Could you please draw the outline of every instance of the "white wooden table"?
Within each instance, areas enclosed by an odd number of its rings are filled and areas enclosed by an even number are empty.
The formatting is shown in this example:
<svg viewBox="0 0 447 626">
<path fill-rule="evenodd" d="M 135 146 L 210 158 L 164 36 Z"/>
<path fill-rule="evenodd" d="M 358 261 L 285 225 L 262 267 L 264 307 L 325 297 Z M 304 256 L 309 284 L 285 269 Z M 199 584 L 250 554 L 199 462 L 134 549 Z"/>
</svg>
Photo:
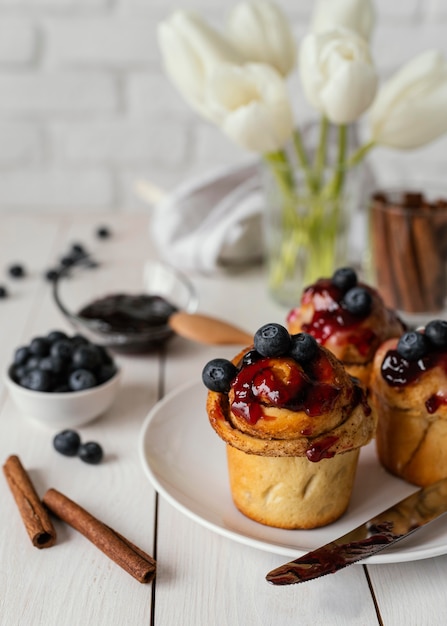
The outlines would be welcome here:
<svg viewBox="0 0 447 626">
<path fill-rule="evenodd" d="M 57 521 L 58 542 L 48 550 L 34 549 L 25 532 L 3 475 L 0 479 L 0 624 L 7 626 L 116 625 L 149 626 L 322 625 L 444 626 L 447 622 L 447 556 L 400 564 L 353 566 L 334 575 L 304 584 L 276 589 L 264 581 L 265 574 L 288 559 L 229 540 L 195 523 L 157 495 L 144 474 L 138 452 L 138 442 L 143 422 L 151 408 L 162 396 L 186 382 L 199 378 L 203 365 L 214 356 L 233 356 L 233 348 L 204 347 L 175 337 L 164 353 L 141 356 L 116 356 L 123 369 L 122 385 L 114 406 L 99 419 L 79 429 L 83 438 L 100 441 L 106 453 L 103 463 L 94 467 L 56 453 L 52 446 L 53 432 L 31 421 L 14 407 L 2 381 L 0 385 L 0 455 L 2 464 L 10 454 L 18 454 L 42 496 L 49 486 L 60 490 L 157 559 L 158 569 L 154 584 L 141 585 L 89 543 L 82 535 Z M 7 284 L 11 297 L 0 301 L 0 367 L 4 373 L 17 346 L 54 328 L 70 330 L 52 302 L 50 286 L 41 276 L 74 242 L 81 242 L 103 263 L 109 266 L 142 262 L 156 254 L 148 235 L 148 219 L 144 216 L 44 216 L 8 215 L 0 217 L 0 284 Z M 200 297 L 199 311 L 232 320 L 252 331 L 265 322 L 284 320 L 284 313 L 268 300 L 260 273 L 252 270 L 243 273 L 210 278 L 191 275 Z M 25 264 L 27 277 L 14 281 L 6 276 L 6 267 L 15 261 Z M 93 236 L 97 224 L 108 224 L 114 236 L 102 242 Z"/>
</svg>

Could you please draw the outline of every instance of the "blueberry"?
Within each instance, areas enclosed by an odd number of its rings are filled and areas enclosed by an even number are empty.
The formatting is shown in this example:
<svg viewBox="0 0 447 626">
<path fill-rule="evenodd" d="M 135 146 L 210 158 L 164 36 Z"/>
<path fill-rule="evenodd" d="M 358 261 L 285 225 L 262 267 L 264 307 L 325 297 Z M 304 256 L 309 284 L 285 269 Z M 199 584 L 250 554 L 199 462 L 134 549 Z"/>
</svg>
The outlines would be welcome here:
<svg viewBox="0 0 447 626">
<path fill-rule="evenodd" d="M 346 292 L 341 303 L 342 307 L 354 315 L 366 315 L 370 313 L 372 306 L 372 297 L 369 291 L 362 287 L 353 287 Z"/>
<path fill-rule="evenodd" d="M 98 384 L 101 384 L 112 378 L 115 374 L 117 370 L 114 364 L 102 364 L 99 368 L 97 372 L 97 380 Z"/>
<path fill-rule="evenodd" d="M 285 327 L 279 324 L 274 323 L 270 323 L 263 326 L 257 330 L 254 336 L 254 347 L 263 357 L 273 357 L 282 355 L 287 353 L 290 347 L 291 343 L 290 335 Z"/>
<path fill-rule="evenodd" d="M 48 356 L 41 359 L 39 363 L 39 369 L 45 370 L 54 374 L 58 375 L 62 374 L 65 368 L 65 361 L 61 357 L 53 356 Z"/>
<path fill-rule="evenodd" d="M 333 284 L 339 288 L 344 292 L 349 290 L 357 285 L 357 275 L 355 271 L 351 268 L 347 267 L 343 267 L 335 271 L 331 279 Z"/>
<path fill-rule="evenodd" d="M 51 387 L 52 378 L 50 373 L 44 370 L 36 369 L 29 370 L 20 380 L 19 383 L 22 387 L 35 391 L 45 392 L 50 391 Z"/>
<path fill-rule="evenodd" d="M 105 239 L 110 237 L 111 233 L 110 229 L 106 226 L 101 226 L 96 229 L 96 236 L 101 239 Z"/>
<path fill-rule="evenodd" d="M 109 353 L 103 346 L 97 345 L 95 346 L 99 354 L 101 359 L 101 363 L 105 365 L 113 364 L 114 363 L 113 359 Z"/>
<path fill-rule="evenodd" d="M 97 380 L 94 374 L 88 370 L 80 368 L 73 371 L 70 375 L 68 380 L 68 384 L 69 388 L 73 391 L 80 391 L 94 387 L 97 385 Z"/>
<path fill-rule="evenodd" d="M 98 443 L 91 441 L 92 442 L 87 442 L 79 446 L 78 455 L 81 460 L 87 463 L 92 464 L 99 464 L 103 457 L 103 452 L 102 448 Z"/>
<path fill-rule="evenodd" d="M 397 344 L 397 351 L 400 356 L 410 361 L 418 360 L 426 354 L 428 346 L 428 341 L 424 334 L 414 331 L 408 331 L 402 335 Z"/>
<path fill-rule="evenodd" d="M 67 338 L 68 339 L 63 339 L 57 340 L 51 345 L 50 350 L 50 355 L 53 357 L 62 359 L 66 361 L 70 360 L 72 358 L 73 350 L 73 346 L 71 341 Z"/>
<path fill-rule="evenodd" d="M 25 275 L 25 271 L 23 265 L 19 264 L 13 264 L 8 268 L 8 272 L 11 277 L 16 278 L 20 278 L 24 276 Z"/>
<path fill-rule="evenodd" d="M 425 330 L 425 335 L 434 346 L 439 347 L 447 347 L 447 321 L 443 320 L 433 320 L 426 325 Z"/>
<path fill-rule="evenodd" d="M 58 269 L 50 268 L 52 269 L 48 269 L 45 273 L 45 279 L 50 282 L 52 282 L 56 281 L 59 277 L 60 273 Z"/>
<path fill-rule="evenodd" d="M 71 341 L 73 348 L 77 347 L 81 345 L 89 345 L 89 341 L 82 335 L 80 334 L 76 334 L 71 337 Z"/>
<path fill-rule="evenodd" d="M 96 347 L 92 343 L 87 345 L 82 345 L 76 348 L 72 356 L 72 360 L 74 367 L 79 368 L 84 368 L 90 370 L 95 369 L 101 362 L 101 356 L 99 352 Z"/>
<path fill-rule="evenodd" d="M 79 258 L 84 256 L 87 254 L 85 248 L 82 244 L 78 243 L 74 243 L 71 248 L 71 255 L 74 257 Z"/>
<path fill-rule="evenodd" d="M 53 441 L 53 445 L 56 450 L 60 453 L 66 456 L 77 456 L 81 441 L 79 434 L 73 430 L 67 429 L 55 435 Z"/>
<path fill-rule="evenodd" d="M 3 299 L 7 297 L 8 295 L 8 293 L 7 288 L 2 285 L 0 285 L 0 299 Z"/>
<path fill-rule="evenodd" d="M 33 369 L 39 369 L 39 365 L 40 363 L 41 357 L 35 356 L 29 356 L 25 363 L 26 370 L 29 371 Z"/>
<path fill-rule="evenodd" d="M 29 349 L 28 346 L 21 346 L 15 350 L 14 357 L 13 361 L 14 365 L 21 365 L 25 364 L 30 355 Z"/>
<path fill-rule="evenodd" d="M 37 337 L 33 339 L 29 345 L 29 350 L 31 354 L 40 357 L 46 356 L 49 352 L 50 344 L 46 337 Z"/>
<path fill-rule="evenodd" d="M 311 335 L 307 333 L 299 333 L 291 337 L 291 343 L 290 354 L 294 359 L 300 363 L 310 362 L 316 355 L 318 350 L 318 344 L 315 338 Z"/>
<path fill-rule="evenodd" d="M 238 371 L 235 365 L 229 360 L 221 358 L 217 358 L 208 362 L 203 369 L 202 374 L 202 381 L 209 390 L 219 392 L 228 392 L 232 382 Z"/>
<path fill-rule="evenodd" d="M 50 331 L 47 335 L 47 340 L 52 344 L 58 341 L 62 340 L 67 339 L 67 334 L 62 331 L 56 330 L 52 330 L 54 331 Z"/>
</svg>

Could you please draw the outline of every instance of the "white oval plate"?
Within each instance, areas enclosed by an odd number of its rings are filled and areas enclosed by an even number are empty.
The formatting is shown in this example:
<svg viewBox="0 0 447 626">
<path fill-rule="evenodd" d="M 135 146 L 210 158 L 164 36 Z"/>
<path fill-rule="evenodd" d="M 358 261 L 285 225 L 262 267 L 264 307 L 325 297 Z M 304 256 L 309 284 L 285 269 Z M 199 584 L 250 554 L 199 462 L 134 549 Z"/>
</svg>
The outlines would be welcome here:
<svg viewBox="0 0 447 626">
<path fill-rule="evenodd" d="M 154 406 L 144 422 L 140 436 L 139 447 L 144 470 L 156 490 L 177 509 L 200 524 L 224 536 L 244 544 L 280 555 L 298 557 L 344 534 L 416 490 L 413 486 L 387 473 L 378 463 L 373 442 L 362 449 L 354 488 L 349 508 L 343 517 L 331 525 L 313 530 L 285 530 L 268 527 L 248 519 L 237 510 L 232 501 L 228 482 L 225 446 L 209 424 L 205 407 L 207 390 L 200 381 L 179 387 Z M 423 559 L 447 553 L 447 530 L 444 518 L 440 518 L 405 539 L 362 562 L 371 564 L 400 562 Z"/>
</svg>

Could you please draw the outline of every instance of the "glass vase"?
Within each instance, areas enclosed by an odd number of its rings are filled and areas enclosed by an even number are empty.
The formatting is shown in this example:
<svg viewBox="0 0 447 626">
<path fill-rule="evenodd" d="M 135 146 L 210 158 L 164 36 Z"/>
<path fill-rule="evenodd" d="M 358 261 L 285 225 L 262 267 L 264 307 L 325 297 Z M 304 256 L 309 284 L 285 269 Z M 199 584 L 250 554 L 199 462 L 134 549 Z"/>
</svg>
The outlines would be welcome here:
<svg viewBox="0 0 447 626">
<path fill-rule="evenodd" d="M 317 173 L 297 167 L 290 167 L 289 163 L 266 162 L 262 168 L 263 186 L 265 197 L 264 228 L 268 290 L 275 301 L 284 306 L 297 306 L 304 288 L 319 278 L 331 276 L 338 267 L 357 264 L 358 259 L 354 259 L 352 241 L 356 236 L 353 227 L 357 222 L 356 214 L 367 201 L 362 199 L 361 170 L 359 166 L 345 171 L 335 168 L 325 168 Z M 357 240 L 363 235 L 359 231 Z"/>
</svg>

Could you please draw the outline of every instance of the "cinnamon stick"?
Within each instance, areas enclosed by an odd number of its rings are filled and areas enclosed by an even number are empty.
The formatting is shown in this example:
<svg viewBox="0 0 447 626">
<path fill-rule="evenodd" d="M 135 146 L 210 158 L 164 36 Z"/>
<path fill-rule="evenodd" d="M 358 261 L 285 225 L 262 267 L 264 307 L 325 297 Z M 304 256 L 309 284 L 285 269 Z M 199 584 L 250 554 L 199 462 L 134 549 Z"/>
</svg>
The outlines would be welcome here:
<svg viewBox="0 0 447 626">
<path fill-rule="evenodd" d="M 43 502 L 51 512 L 81 533 L 105 554 L 140 582 L 147 583 L 153 579 L 156 569 L 156 563 L 154 559 L 114 530 L 96 518 L 76 503 L 55 489 L 48 489 L 43 498 Z"/>
<path fill-rule="evenodd" d="M 371 208 L 371 219 L 373 255 L 376 262 L 375 266 L 376 282 L 386 306 L 395 307 L 400 305 L 396 300 L 396 294 L 395 279 L 392 272 L 392 264 L 388 260 L 392 251 L 392 246 L 389 240 L 388 225 L 387 217 L 385 210 L 386 198 L 381 194 L 376 194 L 373 198 Z"/>
<path fill-rule="evenodd" d="M 12 454 L 6 461 L 3 466 L 3 471 L 18 508 L 28 534 L 34 546 L 40 549 L 51 547 L 56 542 L 56 533 L 47 511 L 38 496 L 29 476 L 23 466 L 18 456 Z"/>
<path fill-rule="evenodd" d="M 419 211 L 412 216 L 412 222 L 413 238 L 416 258 L 419 269 L 420 280 L 420 284 L 423 290 L 423 297 L 424 307 L 420 310 L 434 313 L 442 310 L 445 296 L 446 284 L 445 261 L 441 256 L 439 248 L 437 244 L 437 229 L 435 209 L 428 208 L 423 211 Z"/>
</svg>

